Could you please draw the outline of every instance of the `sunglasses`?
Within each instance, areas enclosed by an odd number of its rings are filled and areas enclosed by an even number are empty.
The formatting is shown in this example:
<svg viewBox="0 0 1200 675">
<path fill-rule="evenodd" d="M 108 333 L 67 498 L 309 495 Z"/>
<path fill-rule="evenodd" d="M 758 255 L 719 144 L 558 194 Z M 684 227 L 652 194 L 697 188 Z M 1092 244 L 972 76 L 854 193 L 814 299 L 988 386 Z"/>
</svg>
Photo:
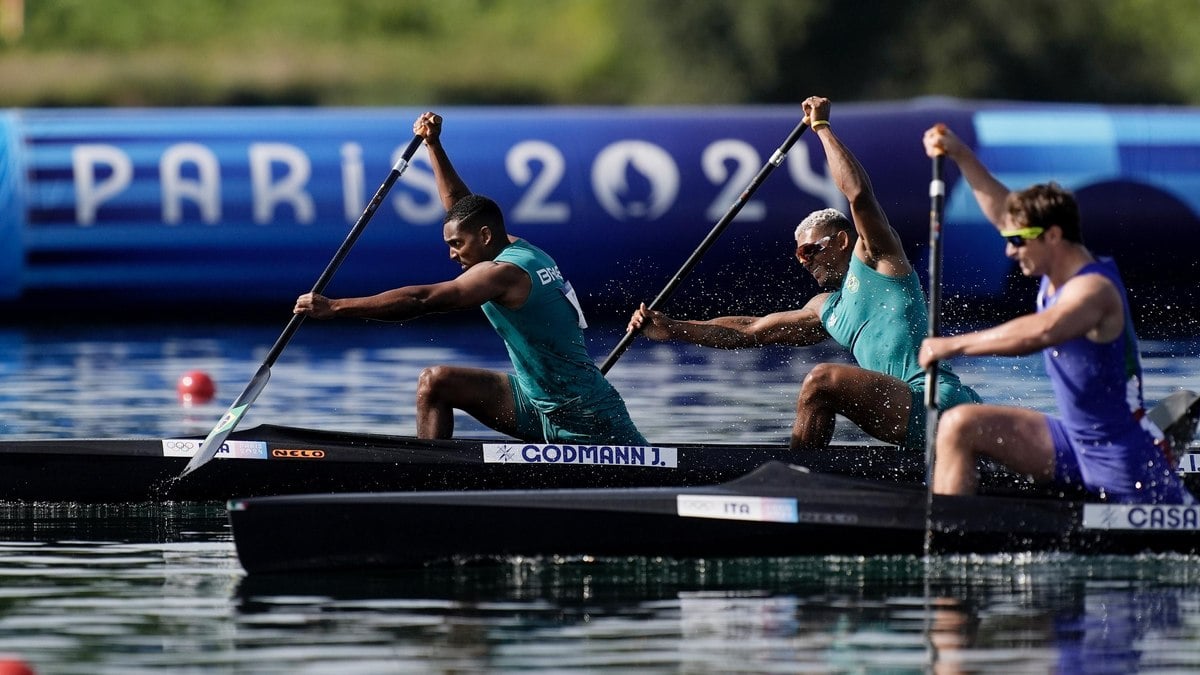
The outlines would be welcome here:
<svg viewBox="0 0 1200 675">
<path fill-rule="evenodd" d="M 814 242 L 798 245 L 796 252 L 796 258 L 802 262 L 809 259 L 822 252 L 828 248 L 831 243 L 830 241 L 834 235 L 830 234 Z"/>
<path fill-rule="evenodd" d="M 1040 237 L 1046 230 L 1042 227 L 1032 226 L 1010 230 L 1002 231 L 999 234 L 1005 239 L 1007 243 L 1017 248 L 1023 247 L 1028 241 Z"/>
</svg>

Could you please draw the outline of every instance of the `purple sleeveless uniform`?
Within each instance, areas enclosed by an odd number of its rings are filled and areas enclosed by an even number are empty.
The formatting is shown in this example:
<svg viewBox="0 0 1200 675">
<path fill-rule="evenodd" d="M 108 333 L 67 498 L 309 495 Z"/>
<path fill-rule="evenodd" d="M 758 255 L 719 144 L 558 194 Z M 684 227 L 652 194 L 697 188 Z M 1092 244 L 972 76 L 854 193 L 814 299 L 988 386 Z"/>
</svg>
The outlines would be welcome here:
<svg viewBox="0 0 1200 675">
<path fill-rule="evenodd" d="M 1081 486 L 1111 501 L 1127 503 L 1189 504 L 1195 502 L 1171 467 L 1162 433 L 1146 416 L 1143 401 L 1141 364 L 1124 285 L 1112 259 L 1103 258 L 1084 266 L 1076 275 L 1099 274 L 1109 280 L 1120 293 L 1126 326 L 1116 339 L 1108 343 L 1095 343 L 1083 336 L 1043 350 L 1045 368 L 1051 379 L 1060 417 L 1047 417 L 1055 448 L 1055 481 Z M 1038 297 L 1038 310 L 1043 311 L 1055 303 L 1058 295 L 1048 293 L 1049 279 L 1043 276 Z"/>
</svg>

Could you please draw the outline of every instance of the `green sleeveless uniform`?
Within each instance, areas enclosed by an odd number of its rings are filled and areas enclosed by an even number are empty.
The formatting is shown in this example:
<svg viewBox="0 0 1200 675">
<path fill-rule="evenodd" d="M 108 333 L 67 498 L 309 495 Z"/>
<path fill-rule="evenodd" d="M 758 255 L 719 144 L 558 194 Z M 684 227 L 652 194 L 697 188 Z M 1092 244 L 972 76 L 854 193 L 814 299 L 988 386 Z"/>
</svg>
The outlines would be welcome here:
<svg viewBox="0 0 1200 675">
<path fill-rule="evenodd" d="M 494 262 L 514 264 L 531 277 L 531 293 L 520 308 L 510 309 L 490 301 L 481 307 L 505 345 L 516 372 L 509 377 L 518 411 L 518 426 L 524 440 L 561 441 L 647 445 L 646 440 L 635 427 L 621 397 L 599 370 L 587 352 L 582 330 L 587 326 L 575 295 L 552 258 L 525 240 L 518 240 L 508 245 L 496 258 Z"/>
<path fill-rule="evenodd" d="M 897 378 L 906 383 L 913 392 L 913 404 L 905 447 L 924 447 L 926 414 L 924 402 L 925 372 L 918 362 L 918 348 L 928 329 L 928 315 L 926 301 L 915 270 L 905 277 L 891 277 L 871 268 L 852 254 L 849 269 L 840 289 L 830 295 L 821 310 L 821 320 L 826 331 L 840 344 L 849 349 L 860 367 Z M 939 361 L 938 380 L 938 406 L 943 410 L 964 403 L 981 401 L 971 388 L 963 385 L 948 363 Z"/>
</svg>

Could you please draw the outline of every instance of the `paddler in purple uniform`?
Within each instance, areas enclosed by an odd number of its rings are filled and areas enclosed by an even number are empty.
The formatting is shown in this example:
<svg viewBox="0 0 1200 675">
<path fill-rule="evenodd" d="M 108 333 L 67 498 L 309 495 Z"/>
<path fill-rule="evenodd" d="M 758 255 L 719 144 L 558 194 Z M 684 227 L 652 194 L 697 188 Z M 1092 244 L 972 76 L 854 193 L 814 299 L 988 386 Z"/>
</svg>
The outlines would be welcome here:
<svg viewBox="0 0 1200 675">
<path fill-rule="evenodd" d="M 1018 407 L 989 405 L 963 406 L 944 412 L 937 429 L 934 492 L 941 494 L 972 494 L 978 481 L 976 460 L 983 455 L 1039 480 L 1080 487 L 1110 501 L 1124 503 L 1188 504 L 1195 502 L 1173 469 L 1166 441 L 1144 409 L 1141 365 L 1126 292 L 1113 260 L 1094 256 L 1084 244 L 1074 195 L 1054 183 L 1035 185 L 1019 192 L 1008 191 L 953 132 L 938 124 L 923 135 L 927 155 L 945 154 L 957 163 L 983 211 L 1004 238 L 1007 256 L 1017 262 L 1025 276 L 1041 276 L 1036 312 L 982 331 L 923 340 L 919 354 L 922 367 L 961 355 L 1027 355 L 1041 349 L 1057 402 L 1058 417 Z"/>
</svg>

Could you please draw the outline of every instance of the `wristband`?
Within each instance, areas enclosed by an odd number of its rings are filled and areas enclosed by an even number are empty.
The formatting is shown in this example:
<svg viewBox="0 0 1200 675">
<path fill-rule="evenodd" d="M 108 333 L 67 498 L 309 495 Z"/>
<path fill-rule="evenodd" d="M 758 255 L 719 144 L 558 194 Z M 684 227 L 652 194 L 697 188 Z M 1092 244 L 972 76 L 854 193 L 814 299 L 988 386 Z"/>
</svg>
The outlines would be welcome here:
<svg viewBox="0 0 1200 675">
<path fill-rule="evenodd" d="M 815 131 L 823 126 L 830 126 L 830 122 L 827 120 L 818 120 L 810 123 L 810 128 Z"/>
</svg>

